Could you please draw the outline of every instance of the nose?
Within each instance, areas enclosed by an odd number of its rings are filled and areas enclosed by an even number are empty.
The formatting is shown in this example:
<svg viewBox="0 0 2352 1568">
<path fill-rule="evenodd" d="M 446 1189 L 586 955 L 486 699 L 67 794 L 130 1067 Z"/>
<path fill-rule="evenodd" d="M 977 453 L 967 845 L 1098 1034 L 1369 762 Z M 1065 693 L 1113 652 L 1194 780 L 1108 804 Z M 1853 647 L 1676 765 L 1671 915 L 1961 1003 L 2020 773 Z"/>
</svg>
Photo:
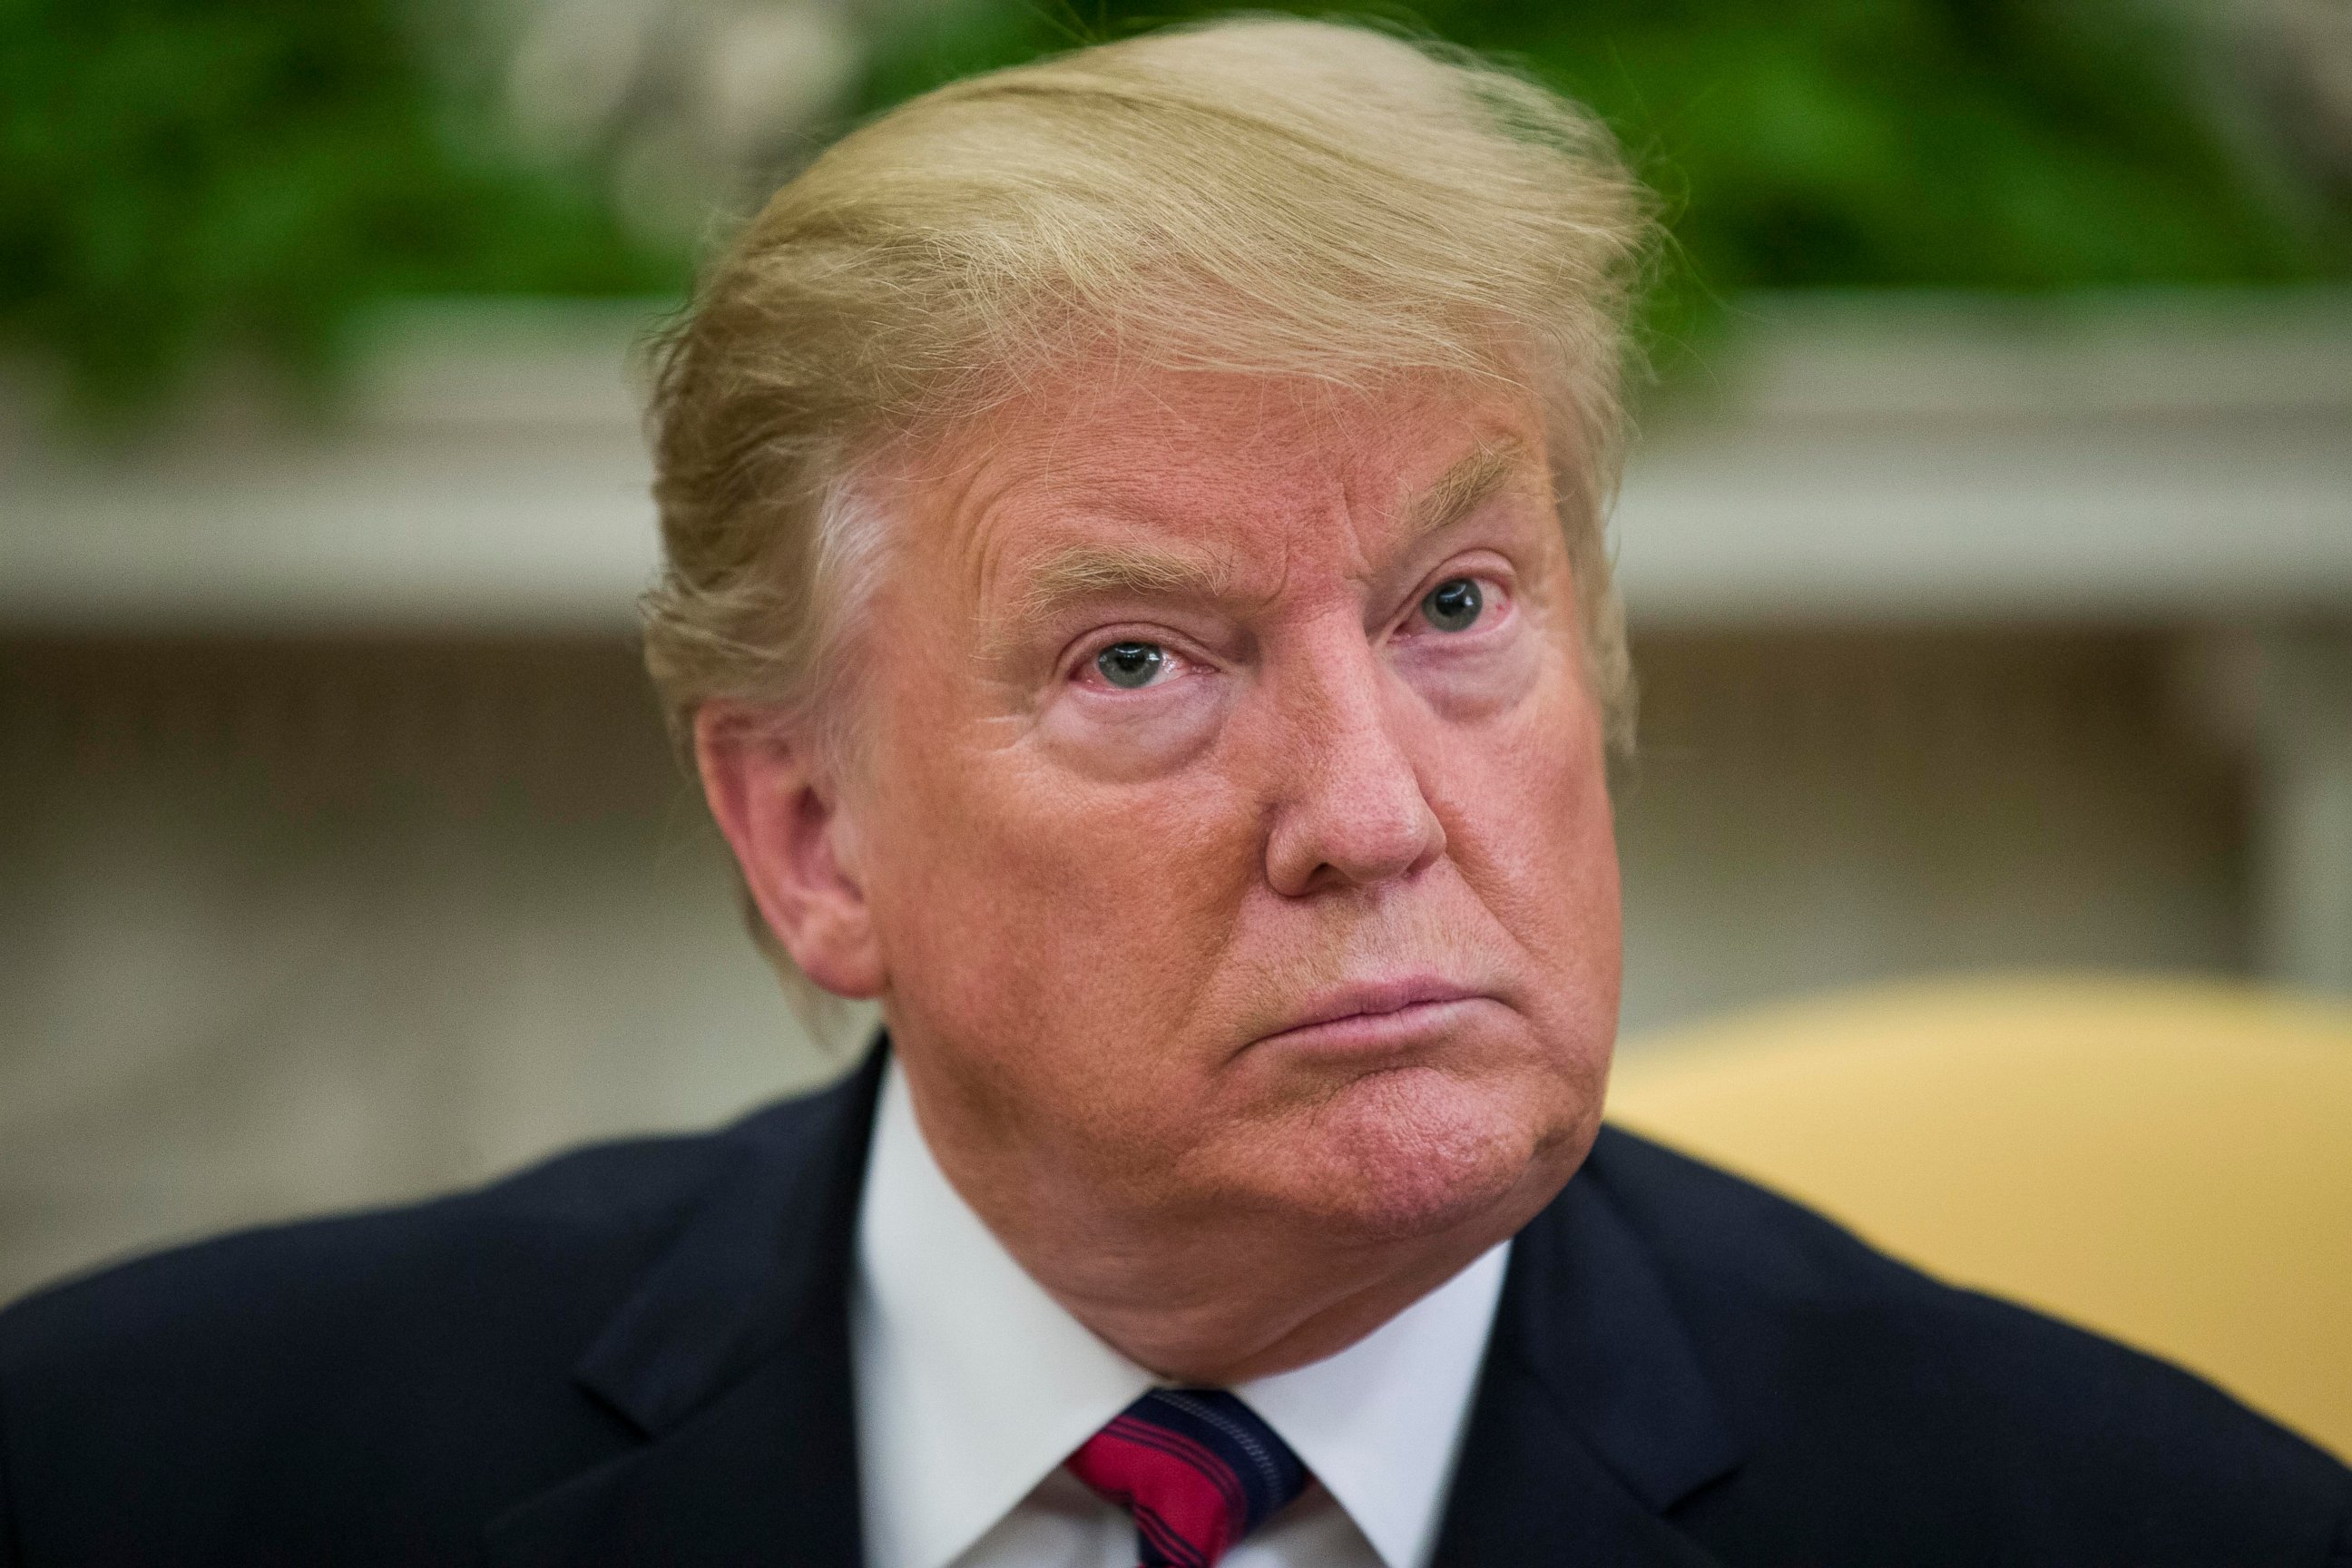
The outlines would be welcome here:
<svg viewBox="0 0 2352 1568">
<path fill-rule="evenodd" d="M 1413 700 L 1357 629 L 1305 650 L 1276 675 L 1276 732 L 1266 871 L 1274 890 L 1293 898 L 1343 887 L 1366 887 L 1411 876 L 1435 860 L 1445 849 L 1445 829 L 1427 798 L 1412 743 Z"/>
</svg>

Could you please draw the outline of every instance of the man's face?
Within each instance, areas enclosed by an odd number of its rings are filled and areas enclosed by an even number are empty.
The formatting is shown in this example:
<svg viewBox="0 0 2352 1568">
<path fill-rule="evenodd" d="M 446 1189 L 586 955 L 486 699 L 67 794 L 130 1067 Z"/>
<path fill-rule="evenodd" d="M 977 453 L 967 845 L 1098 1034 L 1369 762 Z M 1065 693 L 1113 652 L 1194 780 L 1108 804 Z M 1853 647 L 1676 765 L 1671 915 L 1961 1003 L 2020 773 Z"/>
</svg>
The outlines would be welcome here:
<svg viewBox="0 0 2352 1568">
<path fill-rule="evenodd" d="M 1431 377 L 1359 395 L 1238 374 L 1109 373 L 1050 384 L 904 468 L 887 487 L 897 546 L 863 636 L 867 759 L 843 801 L 884 975 L 884 1005 L 927 1124 L 953 1169 L 1037 1198 L 1074 1184 L 1122 1211 L 1193 1219 L 1262 1211 L 1370 1241 L 1454 1226 L 1538 1188 L 1538 1203 L 1580 1163 L 1597 1125 L 1619 998 L 1619 899 L 1600 718 L 1585 676 L 1576 592 L 1549 489 L 1541 419 L 1528 398 Z"/>
</svg>

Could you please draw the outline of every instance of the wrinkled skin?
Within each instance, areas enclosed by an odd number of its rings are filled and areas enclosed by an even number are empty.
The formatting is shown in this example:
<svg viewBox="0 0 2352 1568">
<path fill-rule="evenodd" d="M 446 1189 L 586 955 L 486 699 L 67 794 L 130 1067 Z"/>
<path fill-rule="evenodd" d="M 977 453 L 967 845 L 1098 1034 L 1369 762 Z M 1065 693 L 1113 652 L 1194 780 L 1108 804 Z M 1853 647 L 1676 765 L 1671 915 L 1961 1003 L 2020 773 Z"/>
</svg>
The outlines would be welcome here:
<svg viewBox="0 0 2352 1568">
<path fill-rule="evenodd" d="M 745 710 L 707 710 L 698 727 L 708 791 L 765 914 L 806 972 L 835 992 L 880 997 L 924 1131 L 950 1179 L 1036 1279 L 1101 1337 L 1165 1375 L 1231 1383 L 1344 1349 L 1527 1221 L 1575 1171 L 1596 1131 L 1618 1005 L 1620 914 L 1601 717 L 1588 683 L 1569 558 L 1553 514 L 1542 423 L 1531 400 L 1498 387 L 1423 377 L 1353 394 L 1231 374 L 1070 374 L 887 469 L 876 495 L 896 532 L 884 583 L 859 633 L 861 746 L 853 767 Z"/>
</svg>

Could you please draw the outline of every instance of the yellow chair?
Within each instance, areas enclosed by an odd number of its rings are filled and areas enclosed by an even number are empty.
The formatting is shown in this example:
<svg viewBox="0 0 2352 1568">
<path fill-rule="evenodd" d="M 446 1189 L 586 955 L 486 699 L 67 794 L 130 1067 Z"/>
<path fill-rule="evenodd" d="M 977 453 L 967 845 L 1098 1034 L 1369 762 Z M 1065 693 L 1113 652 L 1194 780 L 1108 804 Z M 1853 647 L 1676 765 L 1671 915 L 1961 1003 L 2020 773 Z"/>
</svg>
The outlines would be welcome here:
<svg viewBox="0 0 2352 1568">
<path fill-rule="evenodd" d="M 1755 1012 L 1625 1046 L 1611 1092 L 1611 1119 L 1769 1185 L 1832 1215 L 1878 1246 L 1945 1279 L 2022 1301 L 2185 1365 L 2342 1456 L 2352 1457 L 2352 1008 L 2221 984 L 2161 979 L 2052 977 L 1909 984 Z"/>
</svg>

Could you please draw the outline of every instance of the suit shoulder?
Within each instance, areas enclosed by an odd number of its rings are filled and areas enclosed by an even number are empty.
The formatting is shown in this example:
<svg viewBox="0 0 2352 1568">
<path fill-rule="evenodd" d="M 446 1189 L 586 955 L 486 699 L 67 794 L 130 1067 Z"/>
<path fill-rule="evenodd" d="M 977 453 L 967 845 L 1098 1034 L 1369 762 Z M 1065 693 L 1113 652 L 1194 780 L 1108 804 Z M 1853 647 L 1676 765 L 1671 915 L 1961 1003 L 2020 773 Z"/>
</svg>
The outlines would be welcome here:
<svg viewBox="0 0 2352 1568">
<path fill-rule="evenodd" d="M 1621 1127 L 1607 1125 L 1595 1143 L 1586 1169 L 1672 1278 L 1690 1287 L 1711 1283 L 1769 1300 L 1822 1305 L 1916 1292 L 1924 1300 L 1952 1293 L 1923 1272 L 1883 1254 L 1827 1216 L 1769 1188 Z"/>
<path fill-rule="evenodd" d="M 655 1245 L 724 1157 L 716 1137 L 707 1136 L 609 1143 L 572 1151 L 478 1189 L 387 1208 L 298 1220 L 239 1231 L 111 1264 L 38 1290 L 0 1315 L 0 1378 L 29 1361 L 51 1364 L 83 1338 L 102 1339 L 115 1354 L 140 1343 L 220 1331 L 267 1335 L 273 1320 L 362 1311 L 372 1298 L 396 1299 L 412 1310 L 435 1294 L 463 1294 L 489 1278 L 564 1270 Z"/>
<path fill-rule="evenodd" d="M 0 1394 L 13 1389 L 21 1410 L 26 1388 L 89 1377 L 114 1383 L 134 1367 L 166 1372 L 171 1384 L 185 1387 L 207 1367 L 278 1381 L 307 1358 L 347 1379 L 367 1365 L 397 1365 L 402 1346 L 429 1351 L 432 1363 L 466 1359 L 467 1347 L 520 1363 L 570 1362 L 689 1218 L 700 1196 L 766 1145 L 803 1135 L 809 1098 L 782 1101 L 722 1131 L 613 1142 L 575 1149 L 476 1189 L 394 1207 L 258 1227 L 134 1258 L 46 1288 L 0 1312 Z"/>
<path fill-rule="evenodd" d="M 1808 1474 L 1812 1489 L 1852 1490 L 1850 1520 L 1865 1520 L 1881 1498 L 1950 1495 L 1961 1477 L 1975 1515 L 2032 1523 L 2058 1537 L 2103 1519 L 2084 1544 L 2152 1531 L 2150 1562 L 2196 1561 L 2188 1542 L 2238 1542 L 2210 1562 L 2299 1561 L 2352 1568 L 2352 1471 L 2182 1368 L 2016 1304 L 1944 1283 L 1874 1248 L 1828 1218 L 1762 1187 L 1619 1129 L 1608 1129 L 1593 1151 L 1592 1174 L 1645 1246 L 1737 1426 L 1755 1444 L 1751 1482 Z M 2277 1547 L 2275 1558 L 2244 1554 L 2258 1539 Z M 1953 1540 L 1968 1539 L 1964 1520 L 1954 1521 Z"/>
<path fill-rule="evenodd" d="M 820 1135 L 819 1094 L 773 1106 L 723 1131 L 603 1144 L 575 1151 L 478 1189 L 410 1205 L 251 1230 L 121 1264 L 40 1291 L 0 1314 L 0 1508 L 26 1561 L 404 1562 L 465 1560 L 495 1509 L 628 1451 L 641 1439 L 635 1426 L 574 1380 L 582 1357 L 730 1184 Z M 110 1558 L 91 1545 L 101 1538 L 145 1544 Z"/>
</svg>

